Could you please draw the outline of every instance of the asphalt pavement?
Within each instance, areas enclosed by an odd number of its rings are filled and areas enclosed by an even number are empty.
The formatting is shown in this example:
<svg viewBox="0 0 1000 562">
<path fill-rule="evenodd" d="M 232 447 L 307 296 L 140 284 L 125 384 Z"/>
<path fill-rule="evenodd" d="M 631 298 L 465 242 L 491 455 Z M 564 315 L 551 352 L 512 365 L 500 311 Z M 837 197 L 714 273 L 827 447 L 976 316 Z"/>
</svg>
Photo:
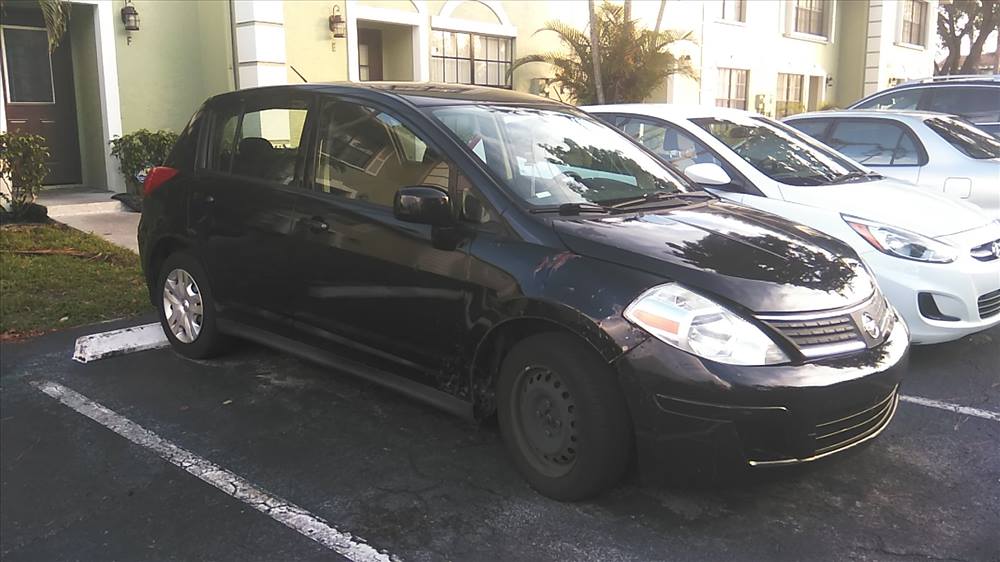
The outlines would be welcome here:
<svg viewBox="0 0 1000 562">
<path fill-rule="evenodd" d="M 643 487 L 632 480 L 597 500 L 573 504 L 551 501 L 530 490 L 508 461 L 495 424 L 473 425 L 356 379 L 246 343 L 218 360 L 195 362 L 164 348 L 81 364 L 71 361 L 76 337 L 151 320 L 137 319 L 58 333 L 0 347 L 0 558 L 12 560 L 338 560 L 341 555 L 229 491 L 196 477 L 185 463 L 170 463 L 153 448 L 133 441 L 38 390 L 41 383 L 56 383 L 148 430 L 160 439 L 297 506 L 391 560 L 939 560 L 1000 561 L 1000 421 L 974 413 L 1000 413 L 1000 327 L 945 345 L 915 348 L 902 393 L 931 403 L 966 408 L 961 412 L 902 401 L 892 425 L 870 445 L 803 468 L 768 471 L 731 485 Z"/>
</svg>

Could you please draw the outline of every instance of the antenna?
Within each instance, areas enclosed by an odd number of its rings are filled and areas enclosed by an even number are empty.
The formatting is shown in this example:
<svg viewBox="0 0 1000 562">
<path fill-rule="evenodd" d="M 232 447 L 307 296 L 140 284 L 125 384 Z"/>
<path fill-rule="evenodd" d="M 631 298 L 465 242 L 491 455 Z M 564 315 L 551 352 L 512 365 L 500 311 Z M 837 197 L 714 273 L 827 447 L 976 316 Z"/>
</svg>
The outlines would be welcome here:
<svg viewBox="0 0 1000 562">
<path fill-rule="evenodd" d="M 308 81 L 294 66 L 290 65 L 289 66 L 294 73 L 304 82 L 302 83 L 308 83 Z"/>
</svg>

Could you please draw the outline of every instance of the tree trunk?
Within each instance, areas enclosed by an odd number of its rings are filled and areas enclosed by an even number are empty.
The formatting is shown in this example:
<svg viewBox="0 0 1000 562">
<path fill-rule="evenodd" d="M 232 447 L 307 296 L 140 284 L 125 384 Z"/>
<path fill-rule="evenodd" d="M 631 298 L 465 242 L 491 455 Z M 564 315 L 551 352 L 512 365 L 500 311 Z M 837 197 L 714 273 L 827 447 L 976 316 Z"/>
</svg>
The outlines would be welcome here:
<svg viewBox="0 0 1000 562">
<path fill-rule="evenodd" d="M 654 37 L 658 38 L 661 27 L 663 17 L 666 3 L 666 0 L 661 0 L 654 29 Z"/>
<path fill-rule="evenodd" d="M 595 92 L 598 104 L 605 104 L 605 99 L 604 95 L 600 59 L 599 32 L 594 0 L 588 0 L 589 9 L 590 35 L 594 80 Z"/>
<path fill-rule="evenodd" d="M 976 74 L 976 67 L 978 66 L 986 40 L 993 30 L 997 28 L 997 20 L 994 12 L 986 12 L 983 16 L 983 27 L 979 30 L 979 34 L 971 43 L 970 50 L 957 74 Z"/>
</svg>

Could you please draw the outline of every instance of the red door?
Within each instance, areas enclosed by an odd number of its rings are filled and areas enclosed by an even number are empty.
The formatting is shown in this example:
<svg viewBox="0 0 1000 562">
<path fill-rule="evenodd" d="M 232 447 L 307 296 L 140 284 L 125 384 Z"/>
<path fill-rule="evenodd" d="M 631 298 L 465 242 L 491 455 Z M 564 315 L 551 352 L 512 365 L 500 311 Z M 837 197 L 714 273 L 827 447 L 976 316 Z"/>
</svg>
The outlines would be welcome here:
<svg viewBox="0 0 1000 562">
<path fill-rule="evenodd" d="M 0 29 L 2 52 L 4 101 L 8 130 L 36 134 L 45 138 L 50 155 L 45 185 L 81 183 L 80 149 L 78 136 L 69 32 L 62 39 L 60 45 L 50 56 L 46 31 L 42 26 L 40 12 L 5 8 L 4 25 Z"/>
</svg>

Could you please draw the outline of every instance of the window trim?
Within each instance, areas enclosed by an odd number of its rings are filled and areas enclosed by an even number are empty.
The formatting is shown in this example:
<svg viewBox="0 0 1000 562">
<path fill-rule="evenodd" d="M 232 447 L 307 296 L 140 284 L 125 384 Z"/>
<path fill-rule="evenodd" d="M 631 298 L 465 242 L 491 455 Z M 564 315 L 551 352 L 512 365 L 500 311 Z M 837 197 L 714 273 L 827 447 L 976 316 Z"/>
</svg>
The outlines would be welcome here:
<svg viewBox="0 0 1000 562">
<path fill-rule="evenodd" d="M 929 30 L 932 24 L 929 16 L 931 12 L 928 2 L 925 0 L 901 0 L 898 5 L 898 13 L 896 31 L 896 35 L 894 43 L 897 46 L 922 51 L 927 50 L 929 42 Z M 923 20 L 920 24 L 920 43 L 915 43 L 908 41 L 904 34 L 905 24 L 909 22 L 904 21 L 904 6 L 910 2 L 923 6 Z"/>
<path fill-rule="evenodd" d="M 6 41 L 4 30 L 11 29 L 47 33 L 45 28 L 41 27 L 18 25 L 5 25 L 0 26 L 0 52 L 3 60 L 1 61 L 3 70 L 4 99 L 0 101 L 8 105 L 23 106 L 51 106 L 56 105 L 55 81 L 52 60 L 52 53 L 47 51 L 46 54 L 48 62 L 51 92 L 51 101 L 12 101 L 10 92 L 11 84 L 9 73 L 9 63 L 7 59 L 9 51 L 6 47 Z M 46 34 L 46 45 L 48 44 Z"/>
<path fill-rule="evenodd" d="M 716 20 L 717 22 L 727 24 L 745 26 L 747 22 L 747 0 L 720 0 L 721 8 L 721 12 Z M 729 17 L 726 16 L 726 6 L 733 2 L 738 3 L 739 8 L 739 12 L 735 18 Z"/>
<path fill-rule="evenodd" d="M 707 152 L 717 160 L 727 164 L 723 167 L 730 176 L 732 181 L 730 185 L 735 185 L 740 189 L 721 189 L 727 186 L 715 187 L 721 191 L 757 196 L 765 196 L 761 190 L 752 182 L 734 165 L 707 142 L 694 133 L 681 126 L 660 118 L 648 115 L 635 113 L 595 113 L 594 115 L 599 117 L 638 145 L 649 152 L 660 162 L 665 162 L 665 159 L 626 133 L 619 123 L 618 119 L 636 119 L 647 120 L 650 124 L 678 131 L 691 137 L 697 142 L 704 146 Z M 672 164 L 666 163 L 678 174 L 687 179 L 686 175 Z"/>
<path fill-rule="evenodd" d="M 718 101 L 723 98 L 718 98 L 719 88 L 717 87 L 715 101 L 717 107 L 735 108 L 730 104 L 735 99 L 728 97 L 732 89 L 733 78 L 735 73 L 744 73 L 743 99 L 744 107 L 735 109 L 750 110 L 750 98 L 749 94 L 750 88 L 750 70 L 746 68 L 722 67 L 717 67 L 719 82 L 717 86 L 721 86 L 721 75 L 723 71 L 729 71 L 729 79 L 726 84 L 726 90 L 727 96 L 724 100 L 731 105 L 719 106 Z"/>
<path fill-rule="evenodd" d="M 874 168 L 900 168 L 921 167 L 927 165 L 929 158 L 927 150 L 917 134 L 906 124 L 893 119 L 874 117 L 830 117 L 830 123 L 827 127 L 823 138 L 820 142 L 827 144 L 841 123 L 869 123 L 874 122 L 893 126 L 902 131 L 903 135 L 910 138 L 917 150 L 918 156 L 917 163 L 913 164 L 867 164 L 858 162 L 862 166 Z M 839 153 L 839 149 L 829 146 Z"/>
<path fill-rule="evenodd" d="M 796 16 L 797 0 L 790 0 L 785 3 L 785 20 L 784 27 L 785 31 L 784 35 L 789 38 L 827 44 L 834 42 L 835 22 L 837 17 L 836 8 L 836 2 L 829 0 L 820 0 L 824 8 L 823 17 L 822 34 L 816 34 L 795 30 Z"/>
</svg>

